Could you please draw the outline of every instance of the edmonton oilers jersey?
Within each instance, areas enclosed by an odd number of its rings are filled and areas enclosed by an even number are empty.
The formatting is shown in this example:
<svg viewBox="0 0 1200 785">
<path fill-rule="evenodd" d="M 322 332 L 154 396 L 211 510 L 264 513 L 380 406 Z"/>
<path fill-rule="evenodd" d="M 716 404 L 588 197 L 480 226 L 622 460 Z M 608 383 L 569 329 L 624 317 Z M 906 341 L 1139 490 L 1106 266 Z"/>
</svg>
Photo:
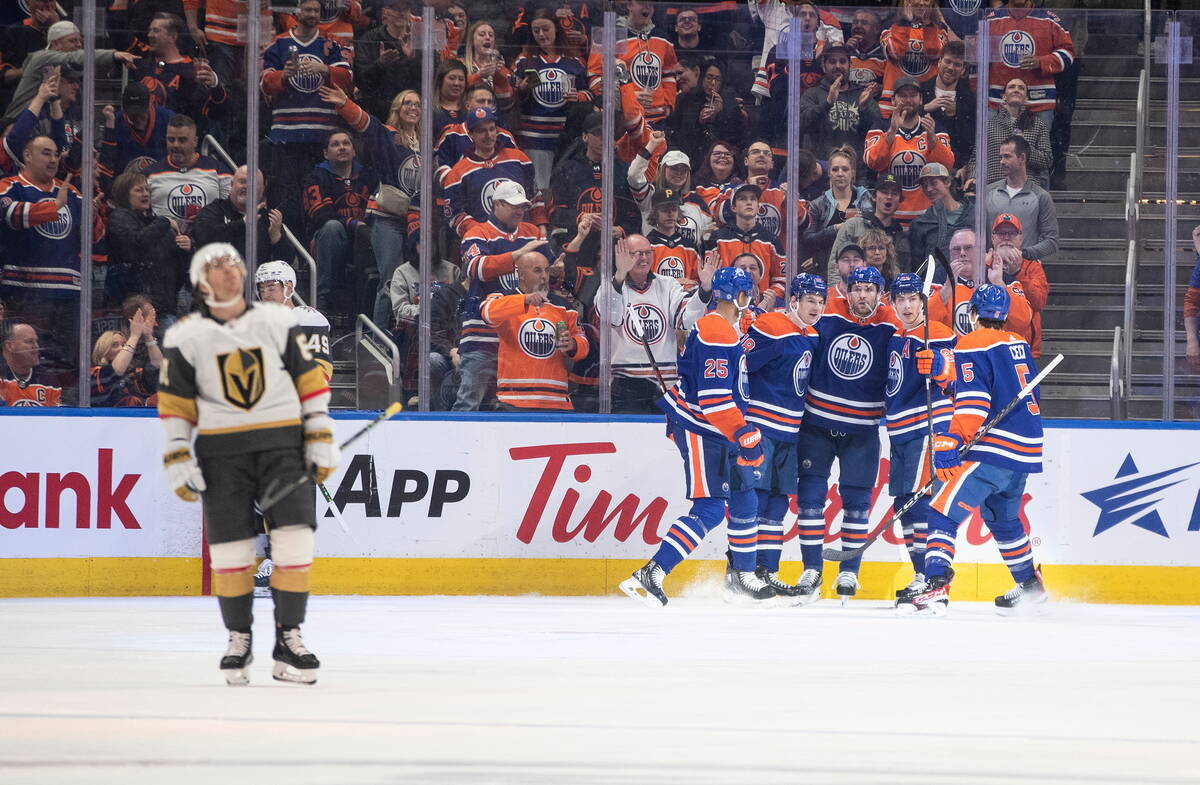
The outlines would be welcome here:
<svg viewBox="0 0 1200 785">
<path fill-rule="evenodd" d="M 517 292 L 518 277 L 515 271 L 514 252 L 532 241 L 542 239 L 538 226 L 524 222 L 510 232 L 489 219 L 472 225 L 462 239 L 461 254 L 468 290 L 460 305 L 462 320 L 459 348 L 461 353 L 480 352 L 496 353 L 499 341 L 495 330 L 483 320 L 480 310 L 483 302 L 491 294 Z M 543 248 L 542 253 L 550 254 L 549 248 Z"/>
<path fill-rule="evenodd" d="M 568 112 L 573 103 L 576 93 L 587 93 L 587 73 L 584 64 L 573 58 L 559 56 L 552 58 L 540 55 L 519 58 L 514 65 L 514 72 L 523 76 L 529 69 L 537 72 L 537 84 L 532 87 L 521 105 L 520 123 L 518 133 L 521 149 L 546 150 L 555 150 L 559 147 Z"/>
<path fill-rule="evenodd" d="M 744 414 L 750 392 L 744 352 L 737 330 L 715 311 L 700 318 L 689 335 L 677 365 L 678 381 L 657 403 L 673 424 L 708 438 L 733 441 L 733 434 L 745 423 Z"/>
<path fill-rule="evenodd" d="M 882 302 L 867 319 L 862 320 L 850 314 L 848 301 L 831 298 L 826 310 L 815 326 L 820 338 L 820 351 L 811 376 L 806 402 L 806 421 L 814 425 L 837 432 L 860 432 L 876 429 L 883 414 L 888 368 L 888 344 L 898 329 L 893 310 Z"/>
<path fill-rule="evenodd" d="M 151 206 L 155 215 L 171 218 L 188 225 L 207 204 L 229 197 L 233 174 L 223 164 L 208 156 L 200 155 L 191 166 L 183 168 L 172 165 L 169 155 L 145 169 L 151 193 Z"/>
<path fill-rule="evenodd" d="M 1035 8 L 1020 19 L 1014 19 L 1006 9 L 995 9 L 989 16 L 989 36 L 998 42 L 998 60 L 992 63 L 988 75 L 989 106 L 994 109 L 1003 105 L 1003 89 L 1012 78 L 1020 78 L 1026 82 L 1028 91 L 1027 106 L 1030 111 L 1054 110 L 1057 100 L 1055 75 L 1071 65 L 1074 59 L 1074 45 L 1070 35 L 1063 26 L 1059 17 L 1049 10 Z M 1020 69 L 1020 61 L 1027 56 L 1038 58 L 1038 69 Z"/>
<path fill-rule="evenodd" d="M 959 338 L 956 351 L 955 409 L 950 431 L 966 440 L 971 438 L 987 420 L 996 415 L 1038 372 L 1030 346 L 1015 333 L 984 328 Z M 1036 388 L 1032 394 L 1020 403 L 967 453 L 966 459 L 1026 473 L 1041 473 L 1043 432 Z"/>
<path fill-rule="evenodd" d="M 795 443 L 803 416 L 810 375 L 818 347 L 818 334 L 810 327 L 798 328 L 780 311 L 759 314 L 748 330 L 741 344 L 746 352 L 750 391 L 746 414 L 747 422 L 759 428 L 764 435 L 783 442 Z"/>
<path fill-rule="evenodd" d="M 309 74 L 299 73 L 283 78 L 283 91 L 272 96 L 272 122 L 270 136 L 275 142 L 324 142 L 329 133 L 337 127 L 337 111 L 333 105 L 325 102 L 317 91 L 327 82 L 325 75 L 316 73 Z M 263 55 L 263 80 L 274 79 L 273 74 L 284 70 L 294 50 L 298 62 L 310 61 L 323 63 L 331 69 L 338 68 L 349 70 L 346 53 L 336 42 L 316 34 L 309 42 L 301 42 L 290 32 L 279 36 Z"/>
<path fill-rule="evenodd" d="M 899 444 L 927 435 L 927 417 L 925 391 L 925 378 L 916 369 L 916 352 L 924 348 L 923 327 L 917 327 L 913 331 L 900 331 L 890 339 L 888 350 L 888 369 L 885 405 L 887 430 L 892 443 Z M 937 383 L 931 383 L 935 433 L 945 433 L 953 413 L 953 401 Z M 939 322 L 931 322 L 929 328 L 930 337 L 929 346 L 934 352 L 955 347 L 955 336 L 949 327 Z"/>
<path fill-rule="evenodd" d="M 496 188 L 506 180 L 516 181 L 531 196 L 536 193 L 533 165 L 529 158 L 517 149 L 500 149 L 490 159 L 482 159 L 472 152 L 462 157 L 451 169 L 443 181 L 443 191 L 448 201 L 455 231 L 461 231 L 467 218 L 484 222 L 492 212 L 492 202 Z"/>
<path fill-rule="evenodd" d="M 17 287 L 31 294 L 66 296 L 78 296 L 81 286 L 79 228 L 82 216 L 81 196 L 74 186 L 69 186 L 68 202 L 60 208 L 56 206 L 56 194 L 63 181 L 54 180 L 51 187 L 44 190 L 19 175 L 0 181 L 0 247 L 3 251 L 2 281 L 4 287 Z"/>
</svg>

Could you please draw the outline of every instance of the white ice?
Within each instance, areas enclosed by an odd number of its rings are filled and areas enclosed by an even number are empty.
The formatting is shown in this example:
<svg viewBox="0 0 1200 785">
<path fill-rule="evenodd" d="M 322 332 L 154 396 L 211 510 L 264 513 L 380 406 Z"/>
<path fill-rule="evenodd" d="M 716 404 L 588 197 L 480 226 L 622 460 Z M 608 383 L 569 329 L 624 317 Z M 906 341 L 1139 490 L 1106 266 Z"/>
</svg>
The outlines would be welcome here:
<svg viewBox="0 0 1200 785">
<path fill-rule="evenodd" d="M 216 667 L 225 638 L 212 598 L 0 600 L 0 783 L 155 783 L 432 783 L 559 785 L 568 783 L 817 785 L 823 783 L 1200 783 L 1200 608 L 1054 605 L 1038 617 L 1002 619 L 984 605 L 955 603 L 946 619 L 897 619 L 878 602 L 858 602 L 845 609 L 827 600 L 805 609 L 732 609 L 709 597 L 680 597 L 660 613 L 621 598 L 526 597 L 313 597 L 305 640 L 323 661 L 317 686 L 279 684 L 270 679 L 272 633 L 268 602 L 260 599 L 251 687 L 227 688 Z"/>
</svg>

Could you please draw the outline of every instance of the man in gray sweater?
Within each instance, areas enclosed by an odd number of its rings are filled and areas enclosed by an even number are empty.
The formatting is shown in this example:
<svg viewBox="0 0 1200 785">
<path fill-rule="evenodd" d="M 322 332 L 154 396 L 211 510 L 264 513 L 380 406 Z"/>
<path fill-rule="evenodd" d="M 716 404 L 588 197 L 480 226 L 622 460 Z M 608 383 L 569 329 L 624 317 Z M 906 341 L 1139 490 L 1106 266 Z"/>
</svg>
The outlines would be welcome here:
<svg viewBox="0 0 1200 785">
<path fill-rule="evenodd" d="M 22 64 L 22 76 L 1 121 L 6 122 L 15 119 L 33 99 L 42 81 L 45 68 L 57 66 L 69 66 L 79 69 L 83 69 L 84 57 L 82 35 L 74 23 L 67 21 L 60 21 L 52 24 L 47 33 L 47 48 L 31 53 Z M 139 58 L 126 52 L 119 52 L 109 49 L 96 50 L 96 67 L 108 68 L 119 62 L 130 68 Z"/>
<path fill-rule="evenodd" d="M 999 167 L 1004 179 L 992 182 L 983 196 L 988 224 L 992 224 L 998 215 L 1004 213 L 1016 215 L 1024 230 L 1022 251 L 1025 259 L 1044 260 L 1058 250 L 1059 230 L 1055 206 L 1051 195 L 1029 177 L 1027 167 L 1029 148 L 1027 141 L 1019 135 L 1012 135 L 999 145 Z"/>
</svg>

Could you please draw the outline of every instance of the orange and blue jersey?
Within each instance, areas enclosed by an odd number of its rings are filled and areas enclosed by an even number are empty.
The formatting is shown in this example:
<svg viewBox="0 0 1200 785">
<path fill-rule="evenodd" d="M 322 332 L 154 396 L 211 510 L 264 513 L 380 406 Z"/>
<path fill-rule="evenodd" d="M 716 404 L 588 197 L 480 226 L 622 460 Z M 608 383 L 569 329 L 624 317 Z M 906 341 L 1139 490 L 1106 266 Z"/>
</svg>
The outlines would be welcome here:
<svg viewBox="0 0 1200 785">
<path fill-rule="evenodd" d="M 519 408 L 573 410 L 568 391 L 569 387 L 568 372 L 564 359 L 579 360 L 588 354 L 589 344 L 579 324 L 577 311 L 549 303 L 538 306 L 526 305 L 524 293 L 489 295 L 481 310 L 484 321 L 495 328 L 499 337 L 496 394 L 500 403 Z M 566 359 L 557 347 L 559 322 L 565 323 L 566 332 L 574 339 L 574 349 Z"/>
<path fill-rule="evenodd" d="M 646 123 L 656 124 L 666 119 L 675 109 L 677 97 L 677 88 L 674 72 L 678 63 L 676 51 L 673 45 L 659 34 L 657 27 L 640 34 L 630 29 L 628 38 L 616 44 L 615 56 L 623 65 L 632 85 L 638 89 L 652 92 L 651 104 L 644 112 Z"/>
<path fill-rule="evenodd" d="M 806 423 L 830 430 L 847 433 L 876 430 L 883 415 L 888 371 L 888 348 L 890 340 L 900 327 L 892 308 L 881 302 L 867 318 L 859 318 L 850 312 L 848 301 L 830 298 L 824 313 L 814 326 L 820 337 L 820 350 L 813 368 L 806 399 Z"/>
<path fill-rule="evenodd" d="M 908 330 L 901 330 L 889 340 L 888 372 L 885 402 L 886 424 L 889 437 L 893 444 L 899 444 L 923 437 L 927 434 L 927 414 L 924 377 L 918 372 L 916 365 L 916 353 L 925 347 L 924 330 L 923 326 Z M 940 433 L 946 432 L 953 413 L 953 401 L 940 384 L 931 383 L 934 430 Z M 935 352 L 954 348 L 956 337 L 949 327 L 939 322 L 931 322 L 929 326 L 929 348 Z"/>
<path fill-rule="evenodd" d="M 818 347 L 819 336 L 812 327 L 798 328 L 780 310 L 759 314 L 747 331 L 743 341 L 749 377 L 749 398 L 745 415 L 747 422 L 757 427 L 763 434 L 781 442 L 795 443 L 804 414 L 809 378 Z"/>
<path fill-rule="evenodd" d="M 498 149 L 491 158 L 483 158 L 472 152 L 465 155 L 451 168 L 442 182 L 443 192 L 448 202 L 452 225 L 458 233 L 463 233 L 472 221 L 486 221 L 491 214 L 493 195 L 499 184 L 506 180 L 514 181 L 521 185 L 534 204 L 529 215 L 536 224 L 544 223 L 544 206 L 535 186 L 533 163 L 518 148 Z"/>
<path fill-rule="evenodd" d="M 464 121 L 445 126 L 434 146 L 436 166 L 434 177 L 436 183 L 441 184 L 453 166 L 465 155 L 474 150 L 474 145 L 466 129 Z M 498 149 L 517 148 L 516 140 L 509 131 L 498 127 L 496 145 Z"/>
<path fill-rule="evenodd" d="M 585 65 L 575 58 L 560 56 L 551 57 L 540 53 L 520 56 L 514 64 L 514 71 L 523 77 L 527 71 L 537 71 L 537 83 L 531 87 L 521 104 L 518 132 L 522 149 L 555 151 L 561 144 L 568 113 L 576 102 L 593 100 L 588 88 L 588 77 Z"/>
<path fill-rule="evenodd" d="M 397 188 L 415 199 L 419 184 L 420 157 L 409 148 L 399 143 L 397 132 L 364 110 L 352 101 L 348 101 L 338 109 L 338 115 L 355 131 L 362 135 L 366 161 L 378 175 L 381 183 Z M 382 214 L 374 195 L 368 204 L 368 213 Z"/>
<path fill-rule="evenodd" d="M 68 185 L 68 199 L 62 207 L 57 206 L 56 195 L 63 182 L 57 179 L 45 190 L 19 175 L 0 181 L 0 248 L 5 249 L 1 278 L 4 288 L 16 288 L 28 294 L 46 297 L 78 297 L 81 287 L 79 226 L 82 218 L 82 203 L 79 191 L 73 186 Z"/>
<path fill-rule="evenodd" d="M 991 11 L 988 30 L 989 37 L 998 42 L 998 58 L 991 63 L 988 74 L 988 94 L 989 106 L 994 109 L 1002 106 L 1004 87 L 1012 78 L 1019 78 L 1026 82 L 1028 91 L 1027 107 L 1031 112 L 1051 111 L 1055 108 L 1057 100 L 1055 75 L 1070 67 L 1074 60 L 1074 48 L 1072 38 L 1057 15 L 1046 9 L 1032 9 L 1021 19 L 1014 19 L 1006 8 Z M 1036 69 L 1020 69 L 1020 61 L 1027 56 L 1035 57 L 1039 65 Z"/>
<path fill-rule="evenodd" d="M 338 110 L 322 99 L 318 91 L 325 84 L 335 85 L 346 91 L 352 90 L 352 75 L 347 52 L 333 40 L 316 35 L 305 43 L 296 38 L 293 30 L 279 36 L 264 52 L 261 88 L 271 98 L 272 110 L 271 140 L 280 143 L 305 143 L 324 142 L 330 132 L 339 127 L 337 120 Z M 319 62 L 328 66 L 328 80 L 324 74 L 298 72 L 287 78 L 284 71 L 293 50 L 300 64 L 306 61 Z"/>
<path fill-rule="evenodd" d="M 511 231 L 490 220 L 473 224 L 463 237 L 461 245 L 461 256 L 467 280 L 467 294 L 461 306 L 463 315 L 459 347 L 460 353 L 479 352 L 497 352 L 498 340 L 495 330 L 484 321 L 480 312 L 483 300 L 492 294 L 515 291 L 517 287 L 514 252 L 534 240 L 543 239 L 538 226 L 528 223 L 521 223 Z"/>
<path fill-rule="evenodd" d="M 745 368 L 745 356 L 737 330 L 718 313 L 712 312 L 700 318 L 689 335 L 677 365 L 678 379 L 673 387 L 658 401 L 658 405 L 667 415 L 672 424 L 703 437 L 719 440 L 735 441 L 734 434 L 746 424 L 744 414 L 749 391 Z"/>
<path fill-rule="evenodd" d="M 956 370 L 954 415 L 949 430 L 966 441 L 972 438 L 982 425 L 1010 401 L 1038 372 L 1029 344 L 1016 334 L 1005 330 L 982 328 L 958 339 L 955 352 Z M 1019 403 L 966 454 L 965 459 L 1024 473 L 1041 473 L 1043 432 L 1036 388 L 1031 395 Z"/>
</svg>

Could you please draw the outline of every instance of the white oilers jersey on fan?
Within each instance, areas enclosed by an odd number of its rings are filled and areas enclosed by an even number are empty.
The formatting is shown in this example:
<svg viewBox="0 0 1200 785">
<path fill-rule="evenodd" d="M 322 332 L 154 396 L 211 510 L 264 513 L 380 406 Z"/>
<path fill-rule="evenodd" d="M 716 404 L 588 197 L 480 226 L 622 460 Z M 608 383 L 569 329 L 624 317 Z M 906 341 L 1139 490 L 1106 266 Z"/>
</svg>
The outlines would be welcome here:
<svg viewBox="0 0 1200 785">
<path fill-rule="evenodd" d="M 650 273 L 644 288 L 638 289 L 628 277 L 624 282 L 619 293 L 610 289 L 609 324 L 614 327 L 612 350 L 612 371 L 615 376 L 656 379 L 655 364 L 669 387 L 677 378 L 677 330 L 689 330 L 706 311 L 706 305 L 688 294 L 675 278 L 655 275 Z M 630 323 L 631 311 L 638 318 L 642 332 L 654 358 L 654 366 L 649 362 L 643 341 Z"/>
<path fill-rule="evenodd" d="M 301 445 L 301 401 L 329 392 L 326 378 L 293 311 L 279 304 L 256 302 L 238 317 L 225 323 L 199 313 L 190 314 L 171 327 L 163 339 L 164 359 L 160 370 L 159 411 L 161 417 L 182 417 L 197 426 L 196 454 L 201 457 L 236 454 Z"/>
</svg>

